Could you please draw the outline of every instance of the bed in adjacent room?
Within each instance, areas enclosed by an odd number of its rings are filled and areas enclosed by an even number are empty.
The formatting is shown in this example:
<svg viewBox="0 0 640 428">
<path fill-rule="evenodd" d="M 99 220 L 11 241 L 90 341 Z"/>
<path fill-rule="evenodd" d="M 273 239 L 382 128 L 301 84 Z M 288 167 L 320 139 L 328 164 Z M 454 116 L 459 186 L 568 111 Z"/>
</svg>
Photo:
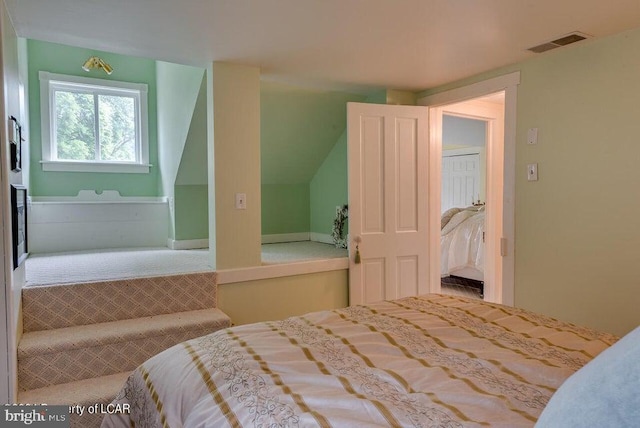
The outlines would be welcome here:
<svg viewBox="0 0 640 428">
<path fill-rule="evenodd" d="M 114 403 L 131 405 L 131 414 L 108 415 L 102 427 L 219 427 L 260 426 L 281 427 L 316 426 L 353 427 L 357 426 L 442 427 L 479 426 L 532 427 L 558 387 L 569 377 L 617 340 L 614 336 L 569 324 L 523 310 L 454 296 L 426 295 L 314 313 L 282 320 L 234 327 L 179 344 L 147 361 L 132 373 Z"/>
<path fill-rule="evenodd" d="M 469 279 L 480 282 L 484 281 L 484 251 L 483 238 L 485 227 L 485 211 L 484 206 L 472 206 L 464 208 L 453 208 L 446 211 L 441 218 L 441 276 L 455 276 Z"/>
</svg>

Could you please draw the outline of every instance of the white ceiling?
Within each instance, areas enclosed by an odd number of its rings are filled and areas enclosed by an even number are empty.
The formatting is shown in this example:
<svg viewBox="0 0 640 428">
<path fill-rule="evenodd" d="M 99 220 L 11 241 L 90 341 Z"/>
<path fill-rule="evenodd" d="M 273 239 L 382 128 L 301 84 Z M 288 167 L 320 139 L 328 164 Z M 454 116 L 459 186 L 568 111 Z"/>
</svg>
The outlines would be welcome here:
<svg viewBox="0 0 640 428">
<path fill-rule="evenodd" d="M 107 51 L 205 67 L 211 61 L 224 61 L 259 66 L 264 78 L 320 87 L 364 91 L 373 87 L 418 90 L 433 87 L 535 56 L 525 49 L 576 31 L 602 37 L 640 26 L 640 0 L 235 0 L 5 0 L 18 36 Z"/>
</svg>

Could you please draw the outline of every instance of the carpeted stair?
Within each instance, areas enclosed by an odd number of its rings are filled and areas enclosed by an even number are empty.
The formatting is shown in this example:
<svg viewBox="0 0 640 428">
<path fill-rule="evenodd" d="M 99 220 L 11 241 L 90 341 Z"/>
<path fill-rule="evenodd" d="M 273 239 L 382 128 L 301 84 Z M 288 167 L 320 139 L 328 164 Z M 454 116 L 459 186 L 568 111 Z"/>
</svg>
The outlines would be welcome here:
<svg viewBox="0 0 640 428">
<path fill-rule="evenodd" d="M 24 333 L 18 348 L 18 366 L 19 402 L 91 406 L 98 403 L 107 404 L 114 398 L 131 371 L 148 358 L 180 342 L 231 326 L 230 318 L 216 307 L 216 277 L 214 271 L 167 276 L 23 288 L 23 317 Z M 71 426 L 91 428 L 99 426 L 103 415 L 86 413 L 82 416 L 71 414 Z"/>
</svg>

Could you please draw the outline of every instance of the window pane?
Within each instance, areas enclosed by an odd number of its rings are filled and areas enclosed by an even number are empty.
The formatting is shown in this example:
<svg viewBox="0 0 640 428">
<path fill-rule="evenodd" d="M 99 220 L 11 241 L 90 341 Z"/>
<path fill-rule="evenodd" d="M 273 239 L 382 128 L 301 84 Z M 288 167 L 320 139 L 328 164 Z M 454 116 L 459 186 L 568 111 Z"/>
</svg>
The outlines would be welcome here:
<svg viewBox="0 0 640 428">
<path fill-rule="evenodd" d="M 133 98 L 120 96 L 99 95 L 99 108 L 100 140 L 101 160 L 106 161 L 121 161 L 136 162 L 136 152 L 135 103 Z"/>
<path fill-rule="evenodd" d="M 55 91 L 55 106 L 56 122 L 55 137 L 57 145 L 57 159 L 62 160 L 95 160 L 95 120 L 93 95 L 88 94 L 60 91 Z"/>
</svg>

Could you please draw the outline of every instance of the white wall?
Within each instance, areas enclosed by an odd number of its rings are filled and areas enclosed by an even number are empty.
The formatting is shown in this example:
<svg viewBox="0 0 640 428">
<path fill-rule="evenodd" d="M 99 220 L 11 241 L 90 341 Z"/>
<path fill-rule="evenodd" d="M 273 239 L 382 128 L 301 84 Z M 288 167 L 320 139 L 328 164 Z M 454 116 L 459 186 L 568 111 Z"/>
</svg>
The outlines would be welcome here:
<svg viewBox="0 0 640 428">
<path fill-rule="evenodd" d="M 204 74 L 204 69 L 159 61 L 156 62 L 158 132 L 158 154 L 160 177 L 160 194 L 170 198 L 170 206 L 173 207 L 174 187 L 193 115 L 196 102 Z M 172 208 L 169 235 L 171 239 L 175 237 L 173 212 Z"/>
<path fill-rule="evenodd" d="M 20 47 L 18 38 L 9 18 L 3 1 L 0 7 L 0 30 L 2 46 L 1 62 L 3 97 L 0 107 L 1 126 L 0 145 L 3 154 L 2 158 L 5 163 L 1 167 L 2 199 L 2 215 L 4 223 L 3 235 L 4 299 L 5 304 L 0 315 L 7 322 L 7 326 L 1 325 L 8 341 L 8 356 L 1 347 L 0 366 L 0 376 L 4 377 L 6 364 L 8 359 L 9 383 L 9 392 L 3 388 L 0 392 L 0 397 L 4 401 L 15 402 L 17 387 L 17 344 L 22 333 L 22 329 L 20 313 L 21 299 L 21 292 L 25 277 L 24 264 L 13 270 L 10 204 L 10 184 L 22 184 L 27 174 L 28 169 L 18 172 L 9 171 L 8 116 L 15 116 L 23 126 L 28 123 L 25 116 L 27 109 L 25 92 L 27 81 L 24 74 L 20 74 L 21 70 L 19 58 Z M 22 164 L 28 164 L 28 141 L 23 143 L 25 157 Z M 4 380 L 0 385 L 5 385 Z"/>
<path fill-rule="evenodd" d="M 91 191 L 81 191 L 77 197 L 33 197 L 29 221 L 30 238 L 29 243 L 31 253 L 44 253 L 91 250 L 114 248 L 150 247 L 165 247 L 168 237 L 169 210 L 166 198 L 144 197 L 121 197 L 117 191 L 104 191 L 100 196 Z"/>
</svg>

